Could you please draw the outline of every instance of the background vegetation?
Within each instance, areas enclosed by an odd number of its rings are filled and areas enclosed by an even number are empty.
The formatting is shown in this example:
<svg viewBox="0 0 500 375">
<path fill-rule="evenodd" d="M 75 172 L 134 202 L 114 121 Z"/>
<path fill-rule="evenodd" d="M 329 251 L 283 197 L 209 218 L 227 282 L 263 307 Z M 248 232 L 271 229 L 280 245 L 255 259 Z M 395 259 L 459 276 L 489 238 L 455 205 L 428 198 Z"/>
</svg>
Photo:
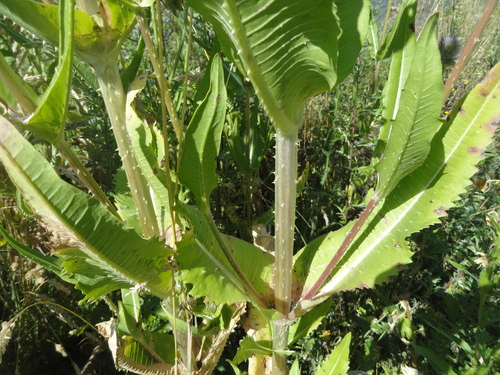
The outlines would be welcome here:
<svg viewBox="0 0 500 375">
<path fill-rule="evenodd" d="M 405 366 L 419 369 L 421 374 L 460 373 L 476 359 L 478 351 L 500 364 L 500 289 L 497 285 L 489 290 L 481 287 L 481 274 L 491 263 L 498 270 L 492 255 L 499 246 L 500 194 L 500 141 L 497 129 L 497 137 L 466 195 L 441 223 L 412 237 L 414 255 L 412 264 L 390 282 L 371 290 L 345 292 L 334 297 L 328 314 L 314 334 L 297 342 L 303 374 L 314 373 L 317 365 L 347 332 L 352 332 L 351 368 L 375 374 L 405 374 Z M 297 201 L 296 244 L 297 249 L 319 235 L 338 228 L 357 216 L 364 206 L 363 197 L 373 184 L 372 171 L 368 168 L 378 128 L 380 96 L 388 66 L 385 60 L 378 64 L 372 57 L 367 43 L 352 73 L 336 91 L 319 95 L 309 102 L 302 130 L 299 174 L 303 182 Z M 81 371 L 85 374 L 112 374 L 114 367 L 102 339 L 90 326 L 110 318 L 110 311 L 103 303 L 77 304 L 83 296 L 2 243 L 0 254 L 0 321 L 5 322 L 20 314 L 9 344 L 0 364 L 1 374 L 67 374 Z M 268 224 L 273 198 L 274 139 L 265 129 L 268 122 L 255 97 L 241 80 L 227 78 L 231 103 L 217 169 L 220 179 L 213 201 L 216 221 L 223 231 L 248 239 L 252 237 L 247 228 L 257 216 L 257 223 Z M 165 10 L 166 69 L 177 109 L 185 108 L 186 119 L 198 99 L 194 95 L 210 55 L 218 51 L 214 33 L 207 22 L 174 2 L 166 1 Z M 120 190 L 119 160 L 104 106 L 92 77 L 76 74 L 74 78 L 71 111 L 74 120 L 67 125 L 66 138 L 110 197 Z M 57 63 L 57 55 L 52 48 L 0 16 L 0 50 L 13 68 L 41 94 L 47 87 Z M 46 232 L 39 226 L 10 183 L 4 171 L 0 169 L 0 224 L 27 244 L 48 253 Z M 438 2 L 424 1 L 419 4 L 418 30 L 430 14 L 440 11 L 439 36 L 457 35 L 463 43 L 470 33 L 486 1 L 443 0 Z M 455 94 L 470 90 L 500 58 L 500 24 L 498 8 L 465 71 L 454 89 Z M 237 140 L 243 136 L 234 124 L 249 115 L 258 127 L 255 165 L 241 165 Z M 33 137 L 33 142 L 64 178 L 79 187 L 78 181 L 52 147 Z M 151 117 L 151 125 L 161 117 L 157 89 L 152 79 L 140 98 L 144 114 Z M 234 356 L 232 349 L 241 337 L 236 329 L 217 370 L 221 374 L 232 372 L 224 359 Z M 122 58 L 124 67 L 133 56 L 139 37 L 135 32 Z M 382 31 L 387 7 L 386 3 L 373 6 L 375 17 Z M 396 14 L 399 2 L 390 3 L 389 14 Z M 145 60 L 140 67 L 143 72 L 152 72 Z M 451 108 L 459 96 L 452 93 L 449 104 Z M 232 67 L 225 62 L 227 72 Z M 450 72 L 445 67 L 443 77 Z"/>
</svg>

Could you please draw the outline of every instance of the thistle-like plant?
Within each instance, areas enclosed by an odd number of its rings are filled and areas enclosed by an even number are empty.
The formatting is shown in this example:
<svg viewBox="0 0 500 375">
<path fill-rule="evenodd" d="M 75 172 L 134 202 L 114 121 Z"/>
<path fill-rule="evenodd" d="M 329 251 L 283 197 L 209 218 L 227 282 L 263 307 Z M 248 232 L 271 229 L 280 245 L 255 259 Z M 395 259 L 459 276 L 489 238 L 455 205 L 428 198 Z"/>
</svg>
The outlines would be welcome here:
<svg viewBox="0 0 500 375">
<path fill-rule="evenodd" d="M 212 23 L 224 53 L 252 85 L 276 131 L 275 203 L 275 251 L 273 255 L 240 239 L 221 233 L 212 216 L 211 195 L 217 184 L 216 163 L 226 114 L 227 96 L 222 58 L 215 53 L 206 74 L 207 86 L 199 85 L 204 94 L 185 131 L 179 124 L 163 74 L 162 43 L 155 43 L 148 29 L 143 7 L 152 7 L 152 14 L 160 14 L 160 3 L 110 0 L 101 0 L 93 14 L 75 10 L 73 1 L 61 1 L 59 6 L 49 6 L 27 0 L 0 0 L 0 11 L 34 33 L 60 47 L 60 74 L 40 101 L 30 93 L 35 114 L 21 125 L 61 147 L 70 85 L 72 53 L 94 68 L 107 109 L 140 224 L 136 231 L 126 227 L 127 214 L 120 214 L 101 197 L 101 202 L 60 180 L 49 163 L 34 149 L 7 118 L 0 117 L 0 159 L 12 180 L 47 228 L 68 234 L 52 258 L 21 245 L 3 231 L 4 236 L 21 252 L 50 269 L 83 291 L 89 300 L 99 299 L 114 290 L 123 289 L 115 325 L 109 338 L 115 345 L 117 365 L 142 373 L 208 373 L 213 369 L 230 332 L 247 307 L 245 323 L 253 332 L 241 342 L 232 366 L 250 358 L 250 372 L 269 371 L 264 358 L 272 355 L 272 374 L 300 373 L 297 360 L 289 371 L 287 361 L 291 344 L 312 330 L 326 312 L 323 302 L 336 292 L 374 286 L 386 281 L 412 259 L 406 237 L 439 220 L 467 186 L 483 151 L 491 140 L 499 114 L 500 68 L 498 64 L 444 121 L 440 118 L 443 96 L 440 55 L 436 35 L 437 14 L 431 17 L 417 38 L 415 31 L 416 0 L 405 1 L 383 45 L 375 51 L 378 59 L 391 58 L 389 77 L 383 93 L 382 125 L 373 158 L 378 180 L 359 218 L 340 229 L 314 240 L 293 255 L 296 192 L 298 133 L 307 99 L 319 93 L 333 89 L 348 75 L 367 36 L 370 15 L 369 2 L 257 0 L 191 0 L 186 3 Z M 146 83 L 145 76 L 137 76 L 125 89 L 116 61 L 121 45 L 137 21 L 159 83 L 165 121 L 167 110 L 179 143 L 177 170 L 170 170 L 166 128 L 153 132 L 134 108 L 133 102 Z M 156 296 L 172 327 L 172 334 L 145 330 L 139 301 L 141 293 Z M 350 335 L 346 336 L 321 367 L 327 373 L 346 373 Z M 196 310 L 205 321 L 207 329 L 189 324 Z M 190 192 L 194 202 L 181 199 L 179 192 Z M 18 81 L 12 80 L 12 92 L 24 89 Z M 166 232 L 173 233 L 176 243 L 166 243 Z M 198 309 L 190 306 L 196 298 Z"/>
</svg>

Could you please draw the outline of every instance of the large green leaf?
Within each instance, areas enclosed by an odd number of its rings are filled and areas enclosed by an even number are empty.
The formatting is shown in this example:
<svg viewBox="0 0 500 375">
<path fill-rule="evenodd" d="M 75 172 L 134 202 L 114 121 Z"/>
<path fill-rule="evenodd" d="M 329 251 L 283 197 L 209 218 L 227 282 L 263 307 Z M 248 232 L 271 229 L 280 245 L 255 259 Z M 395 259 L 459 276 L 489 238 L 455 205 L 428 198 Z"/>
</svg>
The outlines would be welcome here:
<svg viewBox="0 0 500 375">
<path fill-rule="evenodd" d="M 29 130 L 35 134 L 52 143 L 60 142 L 63 138 L 69 97 L 71 86 L 73 52 L 74 0 L 61 1 L 59 8 L 59 57 L 58 66 L 50 84 L 41 99 L 38 107 L 35 112 L 28 120 Z"/>
<path fill-rule="evenodd" d="M 391 62 L 388 79 L 384 88 L 383 93 L 382 105 L 383 107 L 382 116 L 384 120 L 380 130 L 378 142 L 374 151 L 374 155 L 379 159 L 383 154 L 391 129 L 391 120 L 395 120 L 397 115 L 401 100 L 401 95 L 411 67 L 415 52 L 416 45 L 415 26 L 415 20 L 417 0 L 410 0 L 402 4 L 396 19 L 389 33 L 385 39 L 384 43 L 380 48 L 375 48 L 375 52 L 379 58 L 385 58 L 391 56 Z M 378 32 L 376 36 L 372 34 L 372 39 L 374 46 L 377 42 Z M 371 28 L 372 32 L 375 32 L 376 25 L 373 19 Z"/>
<path fill-rule="evenodd" d="M 220 303 L 230 303 L 251 301 L 252 297 L 246 290 L 218 243 L 204 215 L 193 206 L 179 205 L 176 209 L 192 222 L 192 229 L 184 234 L 182 239 L 178 244 L 178 253 L 176 260 L 181 273 L 179 279 L 192 285 L 191 295 L 204 297 L 209 301 Z M 274 260 L 272 256 L 249 243 L 230 236 L 226 236 L 233 257 L 247 278 L 259 294 L 269 301 L 271 300 L 270 292 L 271 266 Z"/>
<path fill-rule="evenodd" d="M 183 152 L 179 164 L 179 179 L 182 184 L 192 191 L 195 196 L 197 205 L 205 210 L 208 205 L 208 199 L 213 189 L 217 186 L 216 161 L 219 150 L 226 109 L 226 94 L 221 59 L 217 54 L 212 63 L 210 73 L 210 88 L 205 98 L 196 110 L 186 132 Z"/>
<path fill-rule="evenodd" d="M 401 266 L 410 262 L 411 253 L 406 238 L 412 233 L 437 222 L 459 197 L 470 183 L 470 177 L 478 170 L 475 166 L 482 158 L 482 153 L 491 141 L 497 123 L 500 117 L 500 62 L 490 72 L 483 83 L 475 87 L 461 104 L 456 107 L 449 119 L 441 128 L 432 141 L 431 150 L 420 167 L 400 181 L 396 188 L 375 208 L 360 234 L 334 269 L 328 282 L 316 296 L 314 301 L 300 301 L 295 310 L 295 315 L 299 316 L 330 294 L 340 291 L 368 287 L 387 281 L 389 276 L 396 274 Z M 333 232 L 310 243 L 295 256 L 295 269 L 303 287 L 302 296 L 307 293 L 332 257 L 353 225 L 351 223 L 338 231 Z"/>
<path fill-rule="evenodd" d="M 358 55 L 366 39 L 370 23 L 370 0 L 364 0 L 351 1 L 341 0 L 337 0 L 335 3 L 337 7 L 337 12 L 340 23 L 340 28 L 342 33 L 338 42 L 338 52 L 337 85 L 343 81 L 351 71 L 358 57 Z"/>
<path fill-rule="evenodd" d="M 225 53 L 250 79 L 274 123 L 280 130 L 288 133 L 296 132 L 301 123 L 305 99 L 324 91 L 330 90 L 337 81 L 336 69 L 340 31 L 336 14 L 336 8 L 332 1 L 322 0 L 311 2 L 300 0 L 260 0 L 251 2 L 242 0 L 191 0 L 187 3 L 210 21 L 214 27 Z"/>
<path fill-rule="evenodd" d="M 385 121 L 382 126 L 379 137 L 379 143 L 383 143 L 375 151 L 376 154 L 382 152 L 389 135 L 391 125 L 390 121 L 396 119 L 400 103 L 401 95 L 411 67 L 415 52 L 416 44 L 415 28 L 410 26 L 415 24 L 416 0 L 406 4 L 406 7 L 402 7 L 398 16 L 404 12 L 405 16 L 393 26 L 394 30 L 396 26 L 400 29 L 397 34 L 398 37 L 392 39 L 390 51 L 392 51 L 391 64 L 388 79 L 383 91 L 383 98 L 382 102 L 383 108 L 382 116 Z"/>
<path fill-rule="evenodd" d="M 170 280 L 170 271 L 166 271 L 167 257 L 171 252 L 156 240 L 144 240 L 133 231 L 125 229 L 123 223 L 117 219 L 98 201 L 60 179 L 51 166 L 16 129 L 9 121 L 0 116 L 0 160 L 4 165 L 11 179 L 22 193 L 26 201 L 34 210 L 49 232 L 60 236 L 58 245 L 54 245 L 57 255 L 64 260 L 62 266 L 78 280 L 77 287 L 85 293 L 88 299 L 94 300 L 113 290 L 140 286 L 163 298 L 167 297 Z"/>
<path fill-rule="evenodd" d="M 440 114 L 443 91 L 440 57 L 435 30 L 438 18 L 435 14 L 428 22 L 419 38 L 408 76 L 401 94 L 401 103 L 395 119 L 390 126 L 390 132 L 382 159 L 376 167 L 379 174 L 379 179 L 376 191 L 383 198 L 395 187 L 400 180 L 420 166 L 424 160 L 430 149 L 430 142 L 440 126 Z"/>
</svg>

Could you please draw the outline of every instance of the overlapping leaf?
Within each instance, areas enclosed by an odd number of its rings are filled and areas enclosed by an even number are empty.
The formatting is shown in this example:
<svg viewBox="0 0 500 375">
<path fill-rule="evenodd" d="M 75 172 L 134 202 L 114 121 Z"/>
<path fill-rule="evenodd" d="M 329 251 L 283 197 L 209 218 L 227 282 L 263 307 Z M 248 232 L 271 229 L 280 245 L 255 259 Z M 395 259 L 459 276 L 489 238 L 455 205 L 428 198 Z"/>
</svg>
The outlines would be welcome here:
<svg viewBox="0 0 500 375">
<path fill-rule="evenodd" d="M 382 116 L 384 120 L 380 130 L 378 142 L 374 153 L 375 157 L 380 158 L 384 151 L 391 129 L 391 120 L 395 120 L 400 104 L 401 95 L 411 67 L 416 47 L 415 20 L 417 0 L 409 0 L 402 4 L 397 17 L 389 33 L 380 49 L 376 49 L 377 58 L 381 59 L 391 56 L 391 62 L 388 79 L 384 88 L 382 101 L 383 109 Z M 373 44 L 378 43 L 378 35 L 372 35 Z M 374 32 L 377 24 L 372 19 L 372 32 Z"/>
<path fill-rule="evenodd" d="M 38 135 L 49 142 L 54 143 L 61 141 L 63 136 L 70 90 L 71 86 L 73 53 L 74 21 L 74 0 L 61 1 L 59 8 L 60 27 L 59 29 L 59 60 L 57 69 L 48 89 L 45 92 L 41 99 L 38 107 L 33 115 L 29 118 L 28 122 L 30 131 Z"/>
<path fill-rule="evenodd" d="M 21 77 L 12 69 L 2 54 L 0 52 L 0 99 L 16 112 L 16 105 L 19 104 L 20 108 L 26 114 L 32 114 L 37 107 L 39 99 L 38 97 L 30 85 L 23 81 Z"/>
<path fill-rule="evenodd" d="M 431 150 L 420 167 L 404 178 L 371 215 L 362 234 L 357 237 L 350 250 L 346 252 L 332 273 L 329 281 L 316 296 L 318 303 L 325 296 L 339 291 L 373 286 L 387 281 L 388 277 L 397 273 L 399 266 L 410 262 L 411 253 L 406 239 L 410 234 L 439 221 L 439 217 L 446 215 L 446 209 L 452 207 L 454 202 L 470 183 L 470 178 L 477 170 L 475 166 L 482 158 L 482 153 L 491 141 L 496 125 L 500 119 L 500 64 L 497 64 L 482 84 L 478 85 L 456 109 L 431 142 Z M 298 276 L 302 278 L 304 285 L 303 295 L 307 292 L 340 244 L 353 224 L 312 242 L 297 254 L 295 264 Z M 308 301 L 301 301 L 296 309 L 298 316 L 315 304 Z"/>
<path fill-rule="evenodd" d="M 332 1 L 322 0 L 311 2 L 299 0 L 260 0 L 251 2 L 240 0 L 192 0 L 187 3 L 208 19 L 214 27 L 226 55 L 230 57 L 250 79 L 263 103 L 276 126 L 286 132 L 295 132 L 300 125 L 305 99 L 333 87 L 337 79 L 336 71 L 338 38 L 340 34 L 335 6 Z"/>
<path fill-rule="evenodd" d="M 405 0 L 401 6 L 397 16 L 392 26 L 383 43 L 377 51 L 377 59 L 383 59 L 389 57 L 394 53 L 402 48 L 415 32 L 415 17 L 417 6 L 417 0 Z"/>
<path fill-rule="evenodd" d="M 390 50 L 392 53 L 390 70 L 386 85 L 384 88 L 383 105 L 383 117 L 386 121 L 395 120 L 399 107 L 401 94 L 409 74 L 415 52 L 416 44 L 415 28 L 411 26 L 415 24 L 416 0 L 406 5 L 403 11 L 408 13 L 400 25 L 401 31 L 397 34 L 398 38 L 393 38 Z M 388 129 L 391 124 L 387 124 Z M 384 136 L 383 141 L 387 140 Z"/>
<path fill-rule="evenodd" d="M 367 36 L 370 23 L 370 0 L 362 0 L 360 1 L 335 1 L 337 8 L 337 12 L 340 23 L 340 28 L 342 32 L 338 44 L 338 48 L 339 54 L 338 58 L 337 79 L 336 85 L 342 82 L 352 70 Z"/>
<path fill-rule="evenodd" d="M 439 119 L 443 92 L 440 58 L 435 32 L 435 27 L 437 23 L 437 13 L 428 22 L 419 38 L 408 76 L 401 94 L 401 102 L 396 118 L 391 124 L 390 132 L 382 159 L 376 167 L 379 174 L 379 179 L 376 191 L 383 198 L 394 188 L 401 179 L 420 166 L 430 149 L 430 142 L 440 125 Z"/>
<path fill-rule="evenodd" d="M 154 294 L 161 297 L 168 296 L 170 272 L 165 270 L 168 251 L 158 240 L 144 240 L 133 231 L 125 229 L 122 223 L 111 214 L 95 199 L 61 180 L 50 165 L 8 121 L 0 116 L 0 160 L 4 165 L 10 177 L 23 194 L 26 201 L 41 218 L 50 231 L 63 235 L 57 253 L 65 262 L 61 265 L 78 280 L 77 288 L 81 289 L 89 299 L 95 299 L 115 289 L 128 288 L 139 285 L 150 290 Z"/>
<path fill-rule="evenodd" d="M 192 285 L 191 294 L 204 297 L 209 301 L 220 303 L 230 303 L 251 301 L 251 297 L 242 283 L 223 252 L 210 228 L 204 215 L 193 206 L 181 205 L 176 208 L 193 223 L 193 229 L 187 232 L 178 244 L 178 254 L 176 258 L 181 274 L 179 278 L 183 281 Z M 232 255 L 239 266 L 258 293 L 269 298 L 270 289 L 271 265 L 274 258 L 269 254 L 264 252 L 251 244 L 233 237 L 227 236 Z"/>
<path fill-rule="evenodd" d="M 164 171 L 159 166 L 158 159 L 154 153 L 154 143 L 152 132 L 147 126 L 144 121 L 139 118 L 132 106 L 132 103 L 137 94 L 142 90 L 146 82 L 146 76 L 139 76 L 131 85 L 130 90 L 127 96 L 126 111 L 126 125 L 135 159 L 154 194 L 153 196 L 158 202 L 157 212 L 158 224 L 163 231 L 171 225 L 170 215 L 168 213 L 169 205 L 169 195 L 167 185 L 167 177 Z"/>
<path fill-rule="evenodd" d="M 209 197 L 213 189 L 217 186 L 216 159 L 220 147 L 220 143 L 225 116 L 227 95 L 224 84 L 224 78 L 220 56 L 215 56 L 210 70 L 210 87 L 205 98 L 196 110 L 186 132 L 184 148 L 179 167 L 179 179 L 181 183 L 192 191 L 195 196 L 197 204 L 201 207 L 207 207 Z"/>
</svg>

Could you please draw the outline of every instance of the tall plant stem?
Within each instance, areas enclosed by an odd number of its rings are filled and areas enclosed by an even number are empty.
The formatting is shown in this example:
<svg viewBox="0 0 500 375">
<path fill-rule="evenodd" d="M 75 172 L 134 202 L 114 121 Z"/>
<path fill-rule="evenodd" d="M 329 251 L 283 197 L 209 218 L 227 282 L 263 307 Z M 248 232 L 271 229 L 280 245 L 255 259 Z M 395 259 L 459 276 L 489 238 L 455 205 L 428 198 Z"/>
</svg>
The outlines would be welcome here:
<svg viewBox="0 0 500 375">
<path fill-rule="evenodd" d="M 189 83 L 189 68 L 191 51 L 192 41 L 192 32 L 193 26 L 192 28 L 193 9 L 189 7 L 187 15 L 187 23 L 188 31 L 186 47 L 185 56 L 185 64 L 184 69 L 185 79 L 183 91 L 183 96 L 181 116 L 181 124 L 185 124 L 185 118 L 187 107 L 188 81 Z"/>
<path fill-rule="evenodd" d="M 163 55 L 163 39 L 159 36 L 160 40 L 158 42 L 158 49 L 160 52 L 156 52 L 151 36 L 146 26 L 145 19 L 142 13 L 136 15 L 141 32 L 143 38 L 159 85 L 162 98 L 162 105 L 165 104 L 169 114 L 172 125 L 178 139 L 179 145 L 182 145 L 183 141 L 183 132 L 182 125 L 179 121 L 172 98 L 169 91 L 169 86 L 166 81 L 164 74 L 163 63 L 157 56 L 159 54 Z"/>
<path fill-rule="evenodd" d="M 254 54 L 235 1 L 231 0 L 224 0 L 224 6 L 230 18 L 234 34 L 239 43 L 239 55 L 244 63 L 247 74 L 255 88 L 256 92 L 277 129 L 277 134 L 275 196 L 275 255 L 276 259 L 275 268 L 275 307 L 283 315 L 283 319 L 274 323 L 273 336 L 273 375 L 283 375 L 289 373 L 286 364 L 286 355 L 281 353 L 287 349 L 288 329 L 288 322 L 286 317 L 290 311 L 291 299 L 292 272 L 297 172 L 297 149 L 298 131 L 300 124 L 287 116 L 282 110 L 281 106 L 267 84 L 263 74 Z"/>
<path fill-rule="evenodd" d="M 165 78 L 165 71 L 163 62 L 164 58 L 163 39 L 162 15 L 160 7 L 160 2 L 156 2 L 156 22 L 158 39 L 156 48 L 146 25 L 144 16 L 141 12 L 136 15 L 143 39 L 145 43 L 158 83 L 160 89 L 161 103 L 161 116 L 162 124 L 165 155 L 165 161 L 166 183 L 168 192 L 169 206 L 169 211 L 172 224 L 174 244 L 177 242 L 176 225 L 176 215 L 173 209 L 174 205 L 174 198 L 177 193 L 174 189 L 170 173 L 171 168 L 168 149 L 170 149 L 169 145 L 167 127 L 167 110 L 179 143 L 178 153 L 180 154 L 182 148 L 183 136 L 182 124 L 179 120 L 169 91 L 170 87 Z"/>
<path fill-rule="evenodd" d="M 297 145 L 298 137 L 297 133 L 284 133 L 278 129 L 276 136 L 277 144 L 276 148 L 275 207 L 275 256 L 276 260 L 275 267 L 275 308 L 284 316 L 288 315 L 291 306 L 292 270 L 295 217 L 297 169 Z M 288 333 L 288 323 L 285 318 L 274 323 L 273 336 L 273 375 L 287 373 L 286 355 L 278 353 L 287 349 Z"/>
<path fill-rule="evenodd" d="M 444 95 L 443 102 L 446 102 L 451 92 L 453 86 L 458 77 L 465 68 L 471 57 L 474 47 L 479 40 L 490 18 L 498 4 L 498 0 L 489 0 L 484 9 L 481 17 L 461 53 L 458 60 L 444 86 Z"/>
<path fill-rule="evenodd" d="M 117 142 L 118 149 L 129 184 L 131 192 L 137 211 L 143 234 L 147 238 L 151 238 L 158 235 L 159 231 L 151 197 L 147 183 L 138 166 L 133 155 L 126 128 L 126 99 L 118 68 L 116 61 L 112 60 L 95 66 L 96 73 L 115 137 Z"/>
</svg>

